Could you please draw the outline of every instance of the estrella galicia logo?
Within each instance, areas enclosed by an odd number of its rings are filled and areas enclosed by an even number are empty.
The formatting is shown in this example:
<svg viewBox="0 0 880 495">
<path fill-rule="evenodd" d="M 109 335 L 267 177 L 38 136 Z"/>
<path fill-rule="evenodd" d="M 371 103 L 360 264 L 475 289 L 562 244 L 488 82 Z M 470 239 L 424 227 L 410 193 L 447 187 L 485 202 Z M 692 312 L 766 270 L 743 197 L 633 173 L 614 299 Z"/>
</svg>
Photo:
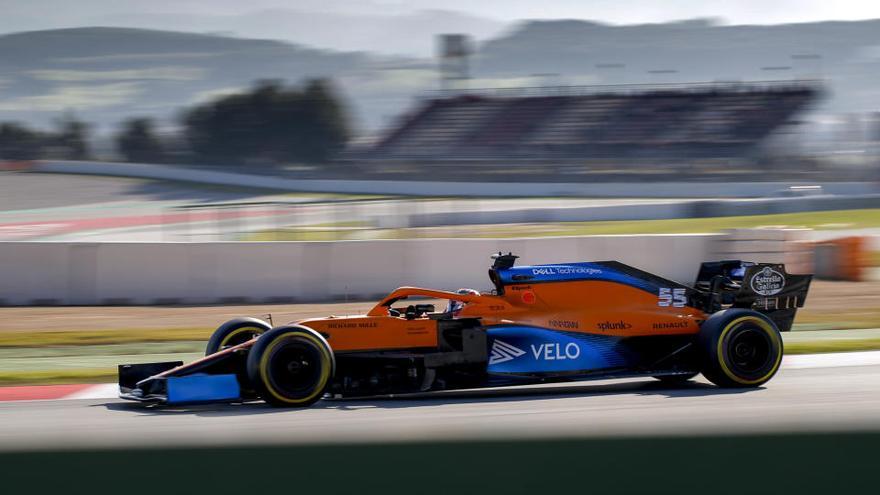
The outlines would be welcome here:
<svg viewBox="0 0 880 495">
<path fill-rule="evenodd" d="M 525 354 L 526 352 L 512 345 L 495 338 L 492 345 L 489 362 L 489 365 L 492 365 L 510 361 Z"/>
<path fill-rule="evenodd" d="M 785 285 L 785 279 L 782 274 L 766 265 L 764 268 L 751 277 L 750 284 L 751 288 L 757 295 L 768 296 L 774 295 L 782 291 Z"/>
</svg>

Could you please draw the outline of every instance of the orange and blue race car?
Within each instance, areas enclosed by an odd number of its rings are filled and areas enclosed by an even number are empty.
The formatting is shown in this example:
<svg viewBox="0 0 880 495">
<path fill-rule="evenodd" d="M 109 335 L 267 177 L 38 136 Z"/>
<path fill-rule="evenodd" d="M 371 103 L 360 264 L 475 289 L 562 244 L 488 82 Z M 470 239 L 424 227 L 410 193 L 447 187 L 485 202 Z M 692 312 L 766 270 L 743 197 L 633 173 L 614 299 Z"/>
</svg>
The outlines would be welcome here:
<svg viewBox="0 0 880 495">
<path fill-rule="evenodd" d="M 685 382 L 700 373 L 719 387 L 758 387 L 772 378 L 779 368 L 784 349 L 780 332 L 790 330 L 797 309 L 803 306 L 812 276 L 787 274 L 784 265 L 733 260 L 702 263 L 695 283 L 690 287 L 615 261 L 515 266 L 516 255 L 499 253 L 488 273 L 494 289 L 486 294 L 466 288 L 455 292 L 411 287 L 397 288 L 364 315 L 307 319 L 276 327 L 256 318 L 238 318 L 220 325 L 208 342 L 205 358 L 185 365 L 180 362 L 119 365 L 120 397 L 152 404 L 170 404 L 262 400 L 278 407 L 305 407 L 325 397 L 341 398 L 622 377 L 652 377 L 671 384 Z M 438 299 L 446 301 L 444 310 L 437 311 L 434 304 L 417 302 Z"/>
</svg>

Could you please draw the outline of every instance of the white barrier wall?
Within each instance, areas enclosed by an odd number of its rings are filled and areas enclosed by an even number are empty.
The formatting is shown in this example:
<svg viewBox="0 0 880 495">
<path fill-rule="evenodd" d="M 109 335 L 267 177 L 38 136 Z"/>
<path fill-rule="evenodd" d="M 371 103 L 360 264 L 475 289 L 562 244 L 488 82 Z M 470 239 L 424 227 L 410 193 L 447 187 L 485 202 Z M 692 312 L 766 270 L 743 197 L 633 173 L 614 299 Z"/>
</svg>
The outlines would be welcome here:
<svg viewBox="0 0 880 495">
<path fill-rule="evenodd" d="M 232 185 L 304 192 L 318 192 L 436 196 L 519 197 L 614 197 L 671 198 L 763 197 L 777 195 L 780 191 L 796 185 L 819 185 L 826 194 L 853 195 L 877 194 L 878 190 L 876 183 L 864 182 L 702 182 L 698 183 L 676 182 L 639 182 L 601 183 L 579 182 L 552 183 L 516 182 L 455 182 L 433 181 L 355 180 L 310 180 L 287 178 L 280 176 L 256 175 L 165 165 L 95 162 L 37 161 L 29 168 L 37 172 L 104 175 L 173 180 L 207 184 Z"/>
<path fill-rule="evenodd" d="M 223 243 L 56 243 L 14 242 L 0 243 L 0 303 L 7 305 L 55 304 L 68 305 L 138 304 L 194 304 L 232 302 L 318 301 L 375 298 L 399 286 L 414 285 L 453 290 L 464 286 L 486 291 L 491 288 L 487 275 L 491 252 L 510 251 L 521 256 L 520 264 L 584 261 L 618 260 L 684 283 L 692 283 L 700 264 L 711 253 L 713 235 L 677 235 L 601 236 L 515 239 L 429 239 L 323 242 Z"/>
<path fill-rule="evenodd" d="M 713 241 L 710 256 L 715 259 L 739 259 L 775 263 L 784 263 L 788 273 L 804 274 L 813 272 L 813 246 L 810 240 L 810 235 L 813 231 L 809 229 L 732 229 L 726 231 L 724 236 L 719 236 Z"/>
</svg>

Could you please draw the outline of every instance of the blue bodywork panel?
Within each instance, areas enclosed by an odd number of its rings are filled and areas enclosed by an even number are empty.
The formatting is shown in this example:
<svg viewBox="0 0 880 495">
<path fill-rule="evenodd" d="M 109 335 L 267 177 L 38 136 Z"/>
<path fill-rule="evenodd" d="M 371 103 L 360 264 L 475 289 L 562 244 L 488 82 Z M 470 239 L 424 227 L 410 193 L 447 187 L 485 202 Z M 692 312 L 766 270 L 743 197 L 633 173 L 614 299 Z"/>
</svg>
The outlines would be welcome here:
<svg viewBox="0 0 880 495">
<path fill-rule="evenodd" d="M 240 398 L 240 388 L 235 374 L 210 375 L 206 374 L 195 374 L 187 376 L 167 378 L 167 404 L 175 404 L 209 402 L 232 400 Z"/>
<path fill-rule="evenodd" d="M 567 372 L 590 372 L 627 366 L 636 360 L 620 343 L 621 338 L 613 336 L 557 331 L 538 327 L 516 325 L 490 327 L 488 331 L 490 355 L 487 371 L 491 374 L 521 374 Z"/>
<path fill-rule="evenodd" d="M 645 280 L 604 265 L 587 262 L 583 263 L 552 264 L 544 265 L 522 266 L 497 271 L 502 284 L 520 284 L 561 281 L 586 280 L 591 280 L 615 282 L 624 284 L 654 293 L 658 287 L 654 284 Z"/>
</svg>

